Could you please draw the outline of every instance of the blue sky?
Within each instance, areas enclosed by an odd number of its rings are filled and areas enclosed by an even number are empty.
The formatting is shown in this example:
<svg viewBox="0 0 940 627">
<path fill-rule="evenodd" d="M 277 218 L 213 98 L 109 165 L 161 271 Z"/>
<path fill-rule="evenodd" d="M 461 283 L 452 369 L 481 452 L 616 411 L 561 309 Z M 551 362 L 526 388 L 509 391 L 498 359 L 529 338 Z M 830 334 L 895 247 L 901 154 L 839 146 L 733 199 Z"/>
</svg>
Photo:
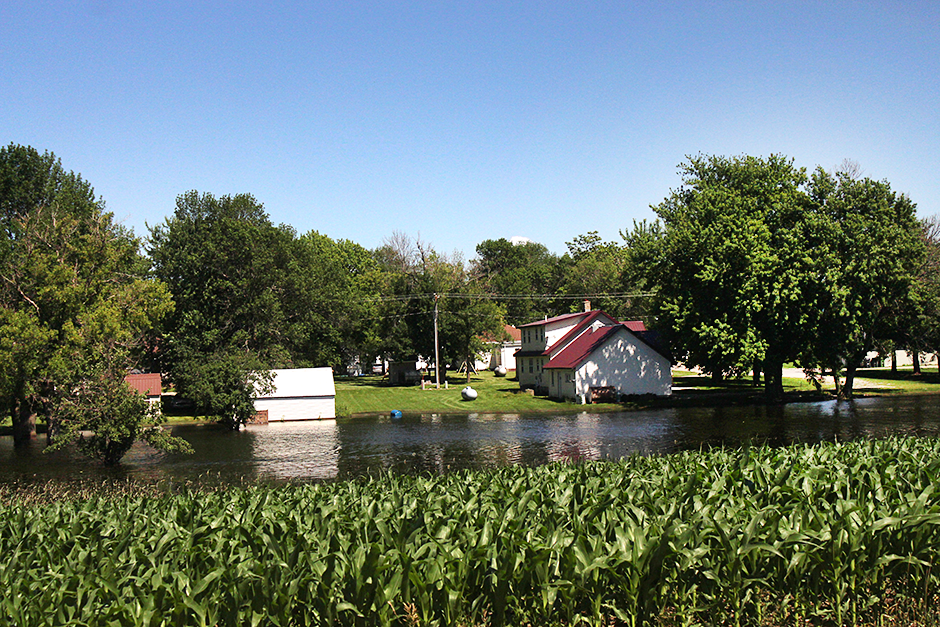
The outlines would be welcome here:
<svg viewBox="0 0 940 627">
<path fill-rule="evenodd" d="M 0 140 L 52 151 L 92 184 L 118 219 L 140 235 L 172 214 L 177 194 L 193 189 L 218 195 L 251 192 L 274 221 L 374 248 L 396 230 L 471 259 L 476 245 L 486 239 L 524 235 L 561 254 L 575 236 L 592 230 L 613 241 L 679 184 L 677 166 L 688 155 L 788 155 L 800 166 L 833 168 L 846 159 L 857 161 L 866 176 L 886 180 L 917 203 L 920 216 L 940 214 L 940 2 L 305 2 L 155 2 L 7 0 L 0 5 Z"/>
</svg>

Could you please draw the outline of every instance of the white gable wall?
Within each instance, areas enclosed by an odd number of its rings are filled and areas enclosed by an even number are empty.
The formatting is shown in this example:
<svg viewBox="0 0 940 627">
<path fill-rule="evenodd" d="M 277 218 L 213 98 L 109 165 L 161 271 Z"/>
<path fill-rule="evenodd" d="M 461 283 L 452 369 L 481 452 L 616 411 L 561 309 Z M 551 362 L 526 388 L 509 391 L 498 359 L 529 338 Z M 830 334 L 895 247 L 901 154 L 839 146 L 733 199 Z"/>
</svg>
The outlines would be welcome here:
<svg viewBox="0 0 940 627">
<path fill-rule="evenodd" d="M 255 411 L 268 411 L 268 422 L 300 420 L 332 419 L 336 417 L 335 408 L 335 388 L 331 368 L 312 368 L 272 370 L 274 391 L 254 398 Z"/>
<path fill-rule="evenodd" d="M 336 417 L 335 406 L 335 397 L 303 397 L 301 398 L 278 398 L 256 399 L 254 403 L 257 412 L 268 410 L 268 422 L 304 420 L 332 419 Z"/>
<path fill-rule="evenodd" d="M 590 395 L 590 387 L 615 387 L 620 394 L 638 394 L 671 395 L 672 385 L 671 365 L 670 361 L 639 340 L 626 329 L 621 329 L 598 348 L 575 370 L 575 395 Z"/>
</svg>

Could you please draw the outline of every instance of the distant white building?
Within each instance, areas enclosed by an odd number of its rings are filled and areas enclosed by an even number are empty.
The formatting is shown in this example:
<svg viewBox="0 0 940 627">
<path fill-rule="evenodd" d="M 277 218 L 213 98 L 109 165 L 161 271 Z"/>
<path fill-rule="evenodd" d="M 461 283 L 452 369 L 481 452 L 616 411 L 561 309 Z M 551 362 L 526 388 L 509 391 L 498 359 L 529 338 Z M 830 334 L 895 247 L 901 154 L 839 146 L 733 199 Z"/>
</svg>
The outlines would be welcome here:
<svg viewBox="0 0 940 627">
<path fill-rule="evenodd" d="M 304 420 L 334 419 L 336 415 L 335 410 L 335 390 L 332 369 L 328 367 L 319 368 L 285 369 L 272 371 L 274 389 L 271 393 L 257 395 L 254 400 L 255 411 L 261 414 L 259 422 L 272 422 Z"/>
<path fill-rule="evenodd" d="M 477 360 L 477 370 L 492 369 L 502 365 L 507 371 L 516 369 L 515 353 L 522 348 L 521 331 L 508 323 L 504 327 L 505 338 L 496 339 L 492 338 L 483 338 L 488 348 Z"/>
</svg>

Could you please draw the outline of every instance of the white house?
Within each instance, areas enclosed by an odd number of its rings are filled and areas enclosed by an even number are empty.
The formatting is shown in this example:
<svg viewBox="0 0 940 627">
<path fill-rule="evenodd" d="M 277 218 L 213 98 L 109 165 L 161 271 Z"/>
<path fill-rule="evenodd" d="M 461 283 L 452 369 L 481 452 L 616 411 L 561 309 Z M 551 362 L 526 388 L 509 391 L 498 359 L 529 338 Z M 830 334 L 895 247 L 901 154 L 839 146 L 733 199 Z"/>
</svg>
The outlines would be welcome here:
<svg viewBox="0 0 940 627">
<path fill-rule="evenodd" d="M 671 359 L 659 346 L 654 335 L 639 321 L 619 322 L 604 312 L 588 310 L 522 325 L 522 348 L 516 354 L 518 379 L 522 388 L 534 388 L 553 397 L 591 400 L 592 396 L 607 397 L 638 394 L 670 395 L 672 386 Z"/>
<path fill-rule="evenodd" d="M 485 339 L 489 353 L 480 356 L 477 361 L 477 370 L 492 369 L 502 365 L 506 370 L 516 370 L 515 353 L 520 350 L 522 346 L 520 329 L 506 323 L 504 327 L 505 336 L 509 339 L 495 339 L 489 338 Z"/>
<path fill-rule="evenodd" d="M 594 396 L 605 397 L 650 394 L 663 396 L 672 394 L 671 360 L 641 338 L 643 334 L 633 333 L 625 323 L 590 328 L 581 334 L 564 349 L 554 356 L 544 367 L 549 396 L 560 398 L 591 400 Z"/>
<path fill-rule="evenodd" d="M 615 320 L 602 311 L 587 311 L 562 315 L 519 326 L 521 333 L 521 348 L 515 353 L 517 378 L 522 389 L 533 388 L 540 392 L 546 392 L 548 384 L 544 376 L 544 368 L 550 359 L 586 329 L 591 327 L 618 324 Z"/>
<path fill-rule="evenodd" d="M 257 395 L 254 400 L 255 411 L 264 416 L 266 412 L 267 422 L 303 420 L 335 419 L 335 390 L 332 369 L 328 367 L 272 370 L 274 390 L 270 393 Z M 265 422 L 262 416 L 261 422 Z"/>
</svg>

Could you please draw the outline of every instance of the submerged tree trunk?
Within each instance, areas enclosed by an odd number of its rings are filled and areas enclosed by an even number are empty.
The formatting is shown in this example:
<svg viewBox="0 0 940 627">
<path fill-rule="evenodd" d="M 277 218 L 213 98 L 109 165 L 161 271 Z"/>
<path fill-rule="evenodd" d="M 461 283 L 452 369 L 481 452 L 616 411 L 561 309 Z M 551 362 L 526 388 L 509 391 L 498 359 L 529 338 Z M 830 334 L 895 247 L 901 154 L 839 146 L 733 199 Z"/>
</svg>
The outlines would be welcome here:
<svg viewBox="0 0 940 627">
<path fill-rule="evenodd" d="M 833 378 L 834 384 L 835 393 L 838 399 L 842 397 L 842 383 L 840 378 L 839 369 L 835 367 L 831 367 L 831 374 Z"/>
<path fill-rule="evenodd" d="M 856 370 L 856 366 L 850 362 L 846 367 L 845 382 L 842 388 L 841 394 L 839 396 L 840 399 L 848 400 L 853 398 L 853 389 Z"/>
<path fill-rule="evenodd" d="M 783 367 L 783 360 L 769 357 L 764 360 L 764 372 L 765 394 L 768 399 L 775 401 L 783 401 L 782 371 Z"/>
<path fill-rule="evenodd" d="M 11 412 L 12 416 L 14 445 L 18 447 L 27 444 L 36 437 L 36 431 L 35 414 L 29 404 L 22 400 L 16 403 L 16 408 Z"/>
</svg>

